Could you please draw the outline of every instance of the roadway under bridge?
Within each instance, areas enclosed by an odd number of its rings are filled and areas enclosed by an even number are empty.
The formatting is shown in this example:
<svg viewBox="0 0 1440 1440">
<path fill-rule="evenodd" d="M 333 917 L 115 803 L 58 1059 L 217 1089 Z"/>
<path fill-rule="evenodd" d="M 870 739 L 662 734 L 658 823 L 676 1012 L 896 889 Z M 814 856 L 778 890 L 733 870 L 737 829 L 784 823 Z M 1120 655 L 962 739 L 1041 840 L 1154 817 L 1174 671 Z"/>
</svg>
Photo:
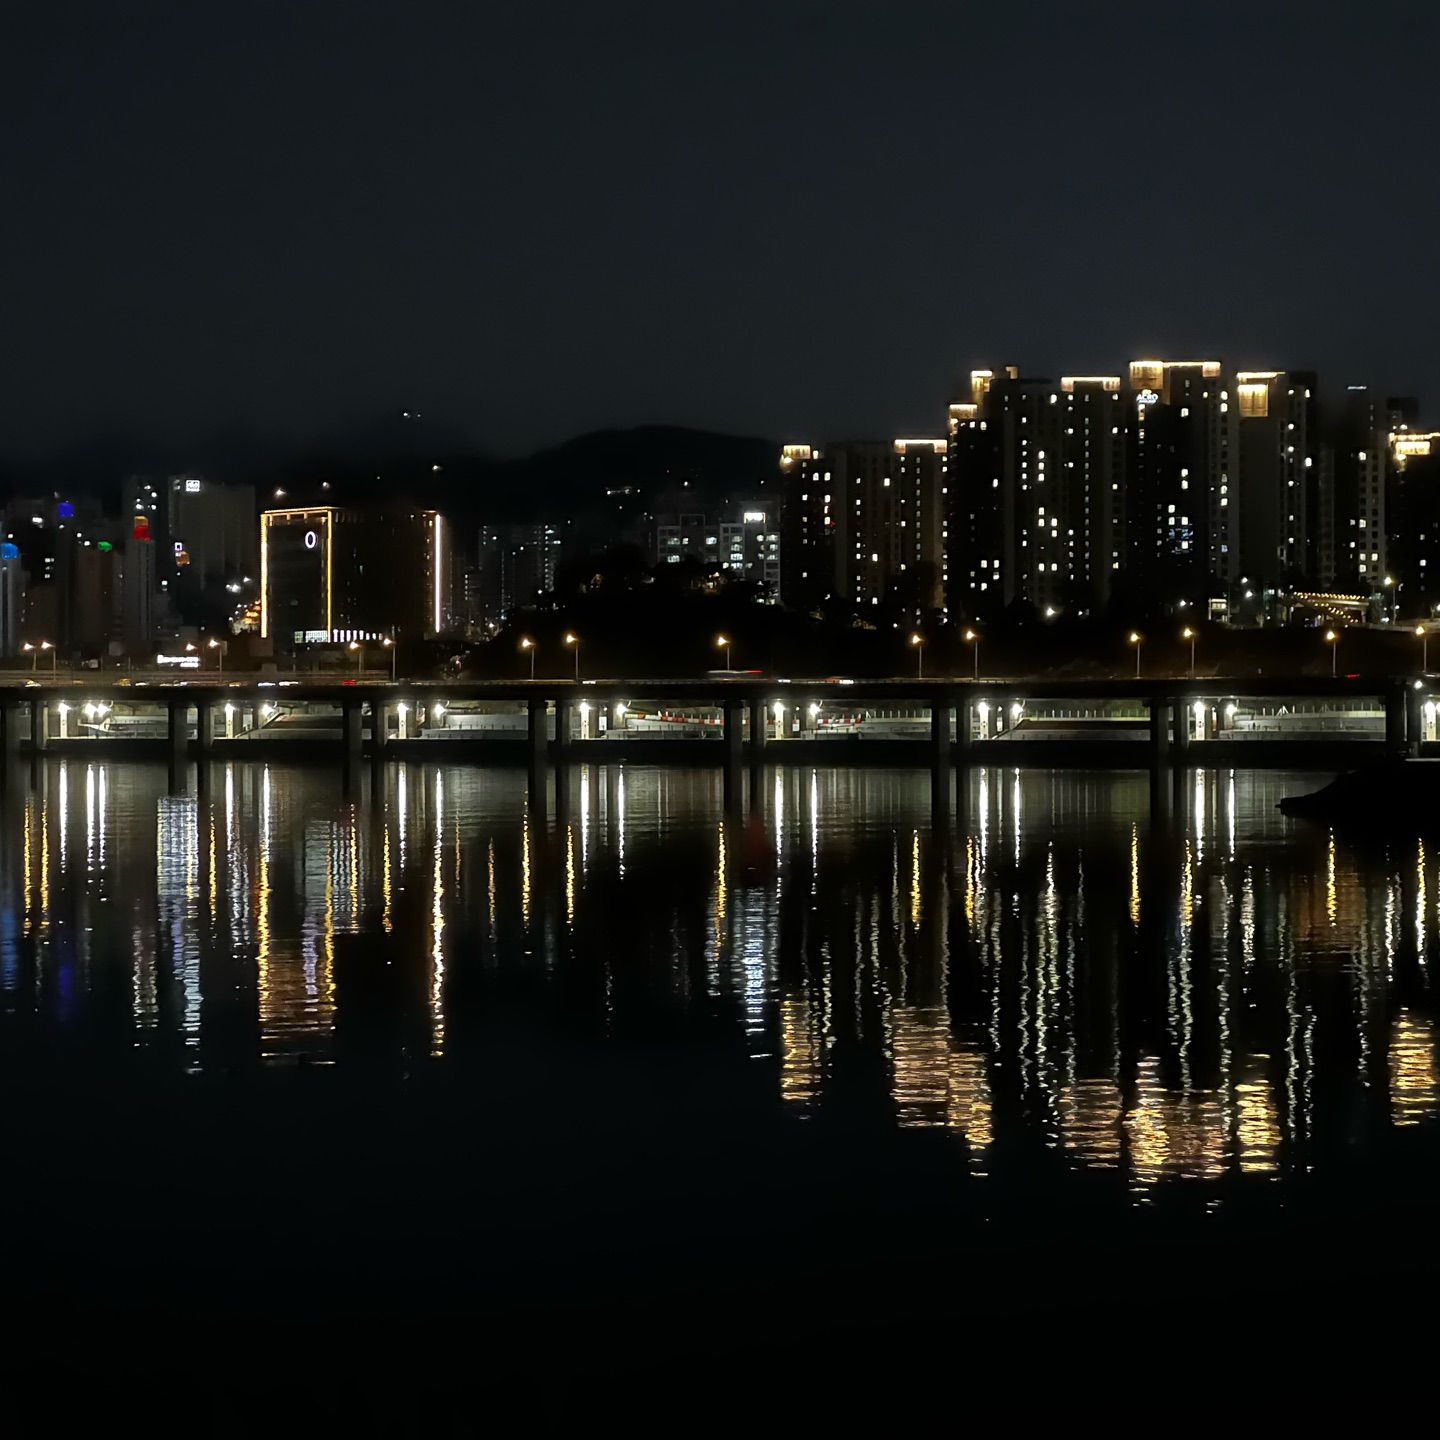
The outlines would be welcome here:
<svg viewBox="0 0 1440 1440">
<path fill-rule="evenodd" d="M 1370 759 L 1440 753 L 1436 695 L 1428 678 L 1207 678 L 1112 681 L 910 679 L 805 681 L 763 677 L 582 681 L 322 682 L 217 678 L 154 683 L 75 679 L 0 685 L 0 742 L 6 752 L 258 758 L 262 755 L 471 759 L 481 763 L 518 761 L 540 766 L 584 760 L 741 764 L 765 761 L 949 765 L 1354 765 Z"/>
</svg>

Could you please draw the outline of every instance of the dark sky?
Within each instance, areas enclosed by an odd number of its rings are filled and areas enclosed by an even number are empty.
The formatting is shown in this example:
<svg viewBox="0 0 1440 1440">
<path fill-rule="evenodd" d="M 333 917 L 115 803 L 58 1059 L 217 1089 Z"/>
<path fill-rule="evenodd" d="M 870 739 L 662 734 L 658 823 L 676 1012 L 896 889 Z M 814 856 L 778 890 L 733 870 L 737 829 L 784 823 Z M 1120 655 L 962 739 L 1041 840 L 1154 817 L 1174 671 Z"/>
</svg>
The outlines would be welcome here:
<svg viewBox="0 0 1440 1440">
<path fill-rule="evenodd" d="M 285 444 L 411 406 L 507 453 L 603 425 L 666 421 L 789 438 L 934 432 L 953 377 L 977 363 L 1017 360 L 1035 374 L 1115 369 L 1140 352 L 1214 352 L 1234 364 L 1317 366 L 1327 387 L 1357 380 L 1416 391 L 1440 417 L 1435 68 L 1440 4 L 1090 3 L 663 4 L 397 0 L 0 1 L 0 456 L 35 456 L 113 429 L 177 444 L 227 428 Z"/>
</svg>

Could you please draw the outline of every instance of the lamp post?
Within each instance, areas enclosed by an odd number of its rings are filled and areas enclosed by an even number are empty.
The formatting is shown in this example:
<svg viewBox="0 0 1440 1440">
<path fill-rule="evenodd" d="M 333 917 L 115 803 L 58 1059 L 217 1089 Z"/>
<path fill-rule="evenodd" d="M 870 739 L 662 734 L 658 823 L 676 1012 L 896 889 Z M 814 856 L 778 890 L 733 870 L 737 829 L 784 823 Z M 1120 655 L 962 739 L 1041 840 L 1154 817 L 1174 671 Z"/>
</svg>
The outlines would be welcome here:
<svg viewBox="0 0 1440 1440">
<path fill-rule="evenodd" d="M 973 655 L 973 673 L 972 678 L 978 680 L 980 651 L 980 634 L 972 628 L 966 628 L 963 638 L 966 642 L 972 644 L 974 648 Z"/>
<path fill-rule="evenodd" d="M 522 652 L 528 651 L 530 662 L 530 680 L 535 680 L 535 674 L 536 645 L 531 637 L 525 636 L 519 640 L 519 647 Z"/>
<path fill-rule="evenodd" d="M 1397 583 L 1392 575 L 1385 575 L 1383 582 L 1384 587 L 1390 591 L 1389 605 L 1391 623 L 1395 623 L 1398 619 L 1398 603 L 1400 590 L 1404 582 Z"/>
<path fill-rule="evenodd" d="M 1423 625 L 1416 625 L 1414 634 L 1422 640 L 1422 674 L 1428 673 L 1428 629 Z"/>
<path fill-rule="evenodd" d="M 923 661 L 924 637 L 917 632 L 912 632 L 909 637 L 909 644 L 915 649 L 917 665 L 917 679 L 923 679 Z"/>
<path fill-rule="evenodd" d="M 223 673 L 224 656 L 228 648 L 228 643 L 212 637 L 208 643 L 208 647 L 216 652 L 217 666 L 217 673 Z"/>
<path fill-rule="evenodd" d="M 1131 631 L 1128 636 L 1128 643 L 1135 647 L 1135 677 L 1139 680 L 1141 673 L 1141 653 L 1143 642 L 1143 638 L 1138 631 Z"/>
<path fill-rule="evenodd" d="M 357 669 L 357 676 L 363 673 L 363 647 L 360 642 L 351 640 L 347 648 L 355 654 Z"/>
<path fill-rule="evenodd" d="M 398 647 L 393 634 L 382 639 L 382 645 L 389 650 L 391 661 L 391 672 L 392 684 L 397 680 Z"/>
<path fill-rule="evenodd" d="M 733 670 L 731 655 L 732 651 L 732 639 L 723 633 L 715 638 L 715 644 L 717 648 L 724 648 L 726 655 L 726 671 Z"/>
<path fill-rule="evenodd" d="M 1331 648 L 1331 662 L 1332 678 L 1336 678 L 1337 672 L 1338 642 L 1340 634 L 1334 629 L 1327 629 L 1324 638 Z"/>
<path fill-rule="evenodd" d="M 572 631 L 567 631 L 563 638 L 565 644 L 573 648 L 574 652 L 574 678 L 577 683 L 580 678 L 580 652 L 581 644 L 580 637 Z"/>
<path fill-rule="evenodd" d="M 1190 653 L 1189 674 L 1191 679 L 1195 678 L 1196 660 L 1196 650 L 1197 632 L 1191 627 L 1187 626 L 1182 631 L 1182 639 L 1189 641 Z"/>
</svg>

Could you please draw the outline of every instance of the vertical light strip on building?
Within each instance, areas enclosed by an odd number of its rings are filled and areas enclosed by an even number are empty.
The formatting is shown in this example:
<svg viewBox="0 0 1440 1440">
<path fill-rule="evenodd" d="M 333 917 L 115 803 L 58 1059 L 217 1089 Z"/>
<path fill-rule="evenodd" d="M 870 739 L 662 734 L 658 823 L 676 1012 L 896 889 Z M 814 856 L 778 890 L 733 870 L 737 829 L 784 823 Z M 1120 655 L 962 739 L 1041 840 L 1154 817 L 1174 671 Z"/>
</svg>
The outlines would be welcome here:
<svg viewBox="0 0 1440 1440">
<path fill-rule="evenodd" d="M 330 641 L 334 641 L 333 618 L 333 535 L 335 512 L 332 508 L 325 512 L 326 544 L 325 567 L 326 627 Z"/>
<path fill-rule="evenodd" d="M 268 637 L 268 541 L 269 517 L 262 514 L 261 519 L 260 554 L 261 585 L 261 610 L 260 633 L 262 638 Z"/>
<path fill-rule="evenodd" d="M 434 540 L 434 595 L 433 599 L 434 617 L 434 628 L 437 635 L 442 631 L 441 617 L 441 575 L 442 553 L 441 545 L 442 527 L 442 516 L 436 511 L 434 518 L 433 532 Z"/>
</svg>

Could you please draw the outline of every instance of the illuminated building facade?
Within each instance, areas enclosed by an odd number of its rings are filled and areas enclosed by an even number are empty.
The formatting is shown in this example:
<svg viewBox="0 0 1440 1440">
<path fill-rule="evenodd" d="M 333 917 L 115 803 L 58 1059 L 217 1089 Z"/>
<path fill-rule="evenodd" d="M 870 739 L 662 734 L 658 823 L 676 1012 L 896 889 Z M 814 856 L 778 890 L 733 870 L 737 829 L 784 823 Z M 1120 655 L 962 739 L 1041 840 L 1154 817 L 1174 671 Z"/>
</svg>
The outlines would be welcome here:
<svg viewBox="0 0 1440 1440">
<path fill-rule="evenodd" d="M 394 634 L 433 637 L 454 628 L 457 573 L 448 525 L 438 511 L 391 507 L 369 510 L 321 506 L 263 512 L 260 518 L 261 632 L 283 649 L 382 638 Z"/>
</svg>

